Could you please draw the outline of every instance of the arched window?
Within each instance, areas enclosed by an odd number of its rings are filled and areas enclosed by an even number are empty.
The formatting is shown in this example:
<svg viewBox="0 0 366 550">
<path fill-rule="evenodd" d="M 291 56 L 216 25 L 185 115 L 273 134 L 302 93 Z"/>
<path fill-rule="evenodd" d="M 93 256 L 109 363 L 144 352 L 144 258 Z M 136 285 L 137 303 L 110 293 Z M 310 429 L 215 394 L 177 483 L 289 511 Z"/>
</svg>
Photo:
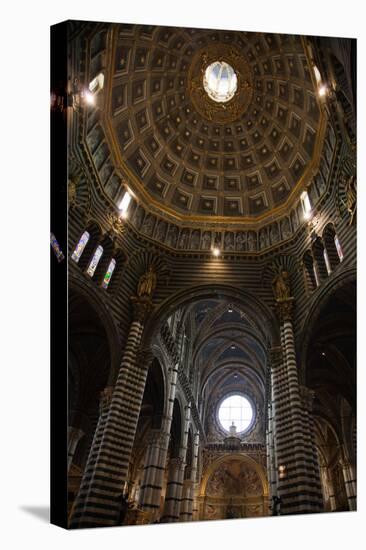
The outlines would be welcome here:
<svg viewBox="0 0 366 550">
<path fill-rule="evenodd" d="M 329 276 L 332 271 L 330 262 L 326 248 L 324 248 L 323 253 L 323 255 L 326 267 Z"/>
<path fill-rule="evenodd" d="M 308 192 L 304 191 L 301 195 L 301 202 L 303 213 L 303 217 L 305 220 L 309 220 L 311 218 L 312 210 L 311 204 Z"/>
<path fill-rule="evenodd" d="M 83 251 L 81 257 L 79 257 L 78 265 L 82 271 L 86 270 L 90 263 L 91 259 L 95 252 L 96 248 L 100 242 L 101 236 L 101 229 L 99 225 L 93 221 L 86 227 L 85 233 L 86 231 L 89 236 L 87 240 Z"/>
<path fill-rule="evenodd" d="M 114 258 L 112 258 L 109 264 L 107 271 L 104 276 L 103 282 L 102 283 L 102 287 L 106 289 L 107 289 L 114 271 L 116 264 L 116 262 Z"/>
<path fill-rule="evenodd" d="M 307 286 L 310 291 L 312 291 L 318 286 L 318 282 L 317 275 L 314 264 L 313 258 L 310 251 L 307 251 L 303 257 L 303 262 L 306 281 Z"/>
<path fill-rule="evenodd" d="M 325 228 L 323 234 L 323 239 L 324 243 L 330 263 L 331 268 L 332 272 L 343 258 L 343 254 L 342 250 L 340 246 L 339 240 L 335 232 L 334 226 L 332 224 L 328 224 Z"/>
<path fill-rule="evenodd" d="M 87 243 L 88 243 L 90 236 L 89 232 L 88 231 L 84 231 L 71 257 L 76 263 L 78 263 Z"/>
<path fill-rule="evenodd" d="M 336 234 L 334 237 L 334 241 L 337 251 L 340 262 L 342 262 L 344 257 L 343 251 L 338 237 Z"/>
<path fill-rule="evenodd" d="M 87 269 L 87 274 L 91 277 L 93 277 L 95 271 L 101 257 L 103 253 L 103 248 L 100 244 L 97 248 Z"/>
<path fill-rule="evenodd" d="M 328 272 L 326 264 L 324 257 L 324 247 L 321 239 L 317 238 L 312 246 L 313 254 L 316 264 L 316 271 L 319 284 L 324 278 L 325 280 L 328 276 Z"/>
</svg>

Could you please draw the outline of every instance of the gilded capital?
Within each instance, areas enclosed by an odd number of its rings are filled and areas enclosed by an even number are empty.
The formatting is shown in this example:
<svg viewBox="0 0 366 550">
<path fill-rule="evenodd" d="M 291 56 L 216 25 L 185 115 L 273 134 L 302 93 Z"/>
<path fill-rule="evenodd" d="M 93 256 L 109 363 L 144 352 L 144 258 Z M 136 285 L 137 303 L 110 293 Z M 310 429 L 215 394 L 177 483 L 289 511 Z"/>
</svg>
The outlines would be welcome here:
<svg viewBox="0 0 366 550">
<path fill-rule="evenodd" d="M 292 321 L 293 313 L 294 299 L 295 298 L 291 297 L 290 298 L 281 300 L 276 300 L 276 307 L 278 315 L 279 315 L 280 321 L 282 323 L 286 321 Z"/>
<path fill-rule="evenodd" d="M 132 296 L 130 299 L 132 303 L 133 307 L 133 317 L 134 321 L 139 321 L 140 323 L 144 323 L 154 307 L 150 297 L 148 296 Z"/>
</svg>

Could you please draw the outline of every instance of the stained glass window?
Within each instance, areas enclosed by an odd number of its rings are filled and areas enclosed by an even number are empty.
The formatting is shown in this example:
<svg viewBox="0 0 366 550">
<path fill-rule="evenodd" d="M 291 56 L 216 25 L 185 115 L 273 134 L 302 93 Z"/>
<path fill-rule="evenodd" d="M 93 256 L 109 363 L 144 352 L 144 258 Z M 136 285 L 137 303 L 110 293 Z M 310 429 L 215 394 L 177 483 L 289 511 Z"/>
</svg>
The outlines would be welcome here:
<svg viewBox="0 0 366 550">
<path fill-rule="evenodd" d="M 87 270 L 87 274 L 91 276 L 92 277 L 93 276 L 100 259 L 103 253 L 103 248 L 100 244 L 96 250 L 90 263 Z"/>
<path fill-rule="evenodd" d="M 216 61 L 208 66 L 205 72 L 203 82 L 204 88 L 206 92 L 212 100 L 223 103 L 229 101 L 234 96 L 237 89 L 237 76 L 233 68 L 228 63 L 221 61 Z"/>
<path fill-rule="evenodd" d="M 126 191 L 121 201 L 120 200 L 119 208 L 121 212 L 121 216 L 124 218 L 126 218 L 129 205 L 131 200 L 131 196 L 129 192 L 127 191 Z"/>
<path fill-rule="evenodd" d="M 303 210 L 304 218 L 305 220 L 309 220 L 311 216 L 311 205 L 309 196 L 306 190 L 301 195 L 301 201 Z"/>
<path fill-rule="evenodd" d="M 58 262 L 60 262 L 64 259 L 64 255 L 54 234 L 51 231 L 50 239 L 51 237 L 51 245 L 54 252 L 57 258 Z"/>
<path fill-rule="evenodd" d="M 112 276 L 114 270 L 116 265 L 116 262 L 114 258 L 112 258 L 109 264 L 107 271 L 105 275 L 102 283 L 102 287 L 106 289 L 108 286 Z"/>
<path fill-rule="evenodd" d="M 77 263 L 79 260 L 81 256 L 90 237 L 90 235 L 86 230 L 82 235 L 72 255 L 72 259 Z"/>
<path fill-rule="evenodd" d="M 327 251 L 324 248 L 323 253 L 323 255 L 327 270 L 328 274 L 328 276 L 331 272 L 331 267 Z"/>
<path fill-rule="evenodd" d="M 339 240 L 337 235 L 335 235 L 334 240 L 334 241 L 337 251 L 339 258 L 339 259 L 342 263 L 344 256 L 343 251 Z"/>
<path fill-rule="evenodd" d="M 251 425 L 253 417 L 253 409 L 248 399 L 241 395 L 232 395 L 223 400 L 219 408 L 218 417 L 221 424 L 225 431 L 229 432 L 233 422 L 239 433 L 244 431 Z"/>
</svg>

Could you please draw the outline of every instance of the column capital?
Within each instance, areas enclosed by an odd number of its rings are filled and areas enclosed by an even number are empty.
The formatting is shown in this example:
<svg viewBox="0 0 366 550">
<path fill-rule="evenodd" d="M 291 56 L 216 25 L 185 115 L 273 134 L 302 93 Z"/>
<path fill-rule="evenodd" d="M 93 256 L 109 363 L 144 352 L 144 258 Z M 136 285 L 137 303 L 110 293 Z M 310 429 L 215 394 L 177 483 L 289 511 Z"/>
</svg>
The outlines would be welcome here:
<svg viewBox="0 0 366 550">
<path fill-rule="evenodd" d="M 292 321 L 294 302 L 294 298 L 292 297 L 288 297 L 290 298 L 282 299 L 276 299 L 276 307 L 278 315 L 279 315 L 280 321 L 282 323 L 286 321 Z"/>
<path fill-rule="evenodd" d="M 139 297 L 135 296 L 131 296 L 130 298 L 133 308 L 133 317 L 134 321 L 138 321 L 144 323 L 146 319 L 153 309 L 154 307 L 150 296 L 143 296 Z"/>
</svg>

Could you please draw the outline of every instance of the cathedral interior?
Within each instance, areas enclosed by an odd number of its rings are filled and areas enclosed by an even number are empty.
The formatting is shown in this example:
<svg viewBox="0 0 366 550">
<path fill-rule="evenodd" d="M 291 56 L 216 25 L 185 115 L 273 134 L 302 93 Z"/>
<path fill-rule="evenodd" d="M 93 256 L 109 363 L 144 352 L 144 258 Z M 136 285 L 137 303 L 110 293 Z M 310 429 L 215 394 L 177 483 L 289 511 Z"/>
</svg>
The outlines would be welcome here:
<svg viewBox="0 0 366 550">
<path fill-rule="evenodd" d="M 68 298 L 69 332 L 68 414 L 68 515 L 70 528 L 211 520 L 356 510 L 356 41 L 351 39 L 188 28 L 69 21 L 68 26 L 68 102 L 64 109 L 68 128 Z"/>
</svg>

